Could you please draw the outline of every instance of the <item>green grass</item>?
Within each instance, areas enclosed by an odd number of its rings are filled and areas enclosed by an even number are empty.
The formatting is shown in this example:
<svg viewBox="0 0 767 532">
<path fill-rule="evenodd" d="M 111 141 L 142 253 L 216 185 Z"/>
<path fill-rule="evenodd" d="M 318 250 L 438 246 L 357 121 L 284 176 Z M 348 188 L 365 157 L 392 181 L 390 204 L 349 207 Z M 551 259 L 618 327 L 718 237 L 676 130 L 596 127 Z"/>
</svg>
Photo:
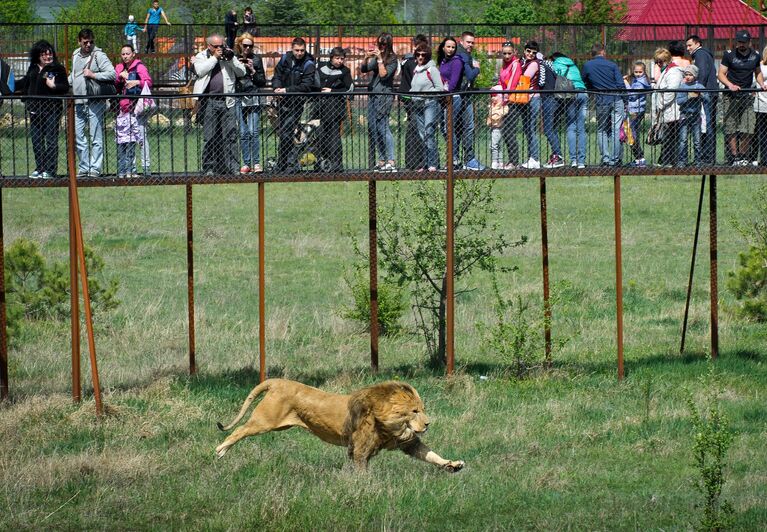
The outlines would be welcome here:
<svg viewBox="0 0 767 532">
<path fill-rule="evenodd" d="M 368 475 L 352 471 L 343 448 L 329 446 L 297 429 L 244 440 L 218 461 L 212 451 L 223 438 L 214 422 L 231 420 L 258 377 L 257 186 L 196 186 L 194 192 L 196 311 L 198 377 L 187 377 L 185 212 L 183 187 L 82 189 L 81 204 L 85 240 L 105 258 L 107 274 L 120 276 L 122 305 L 109 316 L 96 316 L 96 347 L 108 416 L 97 421 L 90 393 L 81 405 L 71 404 L 68 323 L 30 323 L 9 351 L 12 403 L 0 406 L 0 434 L 5 450 L 0 456 L 0 528 L 108 529 L 522 529 L 689 529 L 699 521 L 702 498 L 693 487 L 691 424 L 684 403 L 684 388 L 694 389 L 708 367 L 708 218 L 704 215 L 685 357 L 677 354 L 700 178 L 623 178 L 626 380 L 616 381 L 614 252 L 612 178 L 548 179 L 551 282 L 569 281 L 554 315 L 553 338 L 569 338 L 551 370 L 519 383 L 507 379 L 505 362 L 484 350 L 475 324 L 492 318 L 489 279 L 479 275 L 467 281 L 475 289 L 459 298 L 456 310 L 456 377 L 449 379 L 423 368 L 427 358 L 418 335 L 407 333 L 380 341 L 380 375 L 369 374 L 369 340 L 358 325 L 339 318 L 341 305 L 352 302 L 342 283 L 342 271 L 354 261 L 344 230 L 350 226 L 361 241 L 366 238 L 367 186 L 357 183 L 266 185 L 266 273 L 267 372 L 342 393 L 389 377 L 407 380 L 418 388 L 434 423 L 424 440 L 445 458 L 466 460 L 466 470 L 454 476 L 388 451 L 373 459 Z M 730 451 L 724 497 L 735 504 L 737 529 L 759 529 L 767 519 L 767 456 L 764 452 L 767 330 L 763 325 L 743 322 L 727 310 L 733 299 L 724 288 L 725 272 L 734 268 L 745 245 L 727 220 L 753 214 L 752 195 L 764 177 L 719 178 L 720 359 L 716 362 L 726 388 L 722 405 L 738 435 Z M 504 290 L 540 299 L 540 230 L 537 180 L 501 180 L 495 185 L 510 239 L 528 234 L 532 242 L 502 259 L 520 270 L 502 279 Z M 46 257 L 64 260 L 68 252 L 66 190 L 9 190 L 3 193 L 6 246 L 21 235 L 37 241 Z M 84 382 L 88 383 L 87 351 L 83 337 Z M 391 185 L 379 182 L 382 197 Z"/>
</svg>

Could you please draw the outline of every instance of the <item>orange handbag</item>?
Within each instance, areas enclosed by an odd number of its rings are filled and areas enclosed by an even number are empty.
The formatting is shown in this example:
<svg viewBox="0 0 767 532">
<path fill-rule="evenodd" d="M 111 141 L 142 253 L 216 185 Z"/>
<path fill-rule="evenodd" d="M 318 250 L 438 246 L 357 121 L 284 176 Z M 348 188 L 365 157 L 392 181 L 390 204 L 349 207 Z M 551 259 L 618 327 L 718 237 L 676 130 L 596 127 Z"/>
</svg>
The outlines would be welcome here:
<svg viewBox="0 0 767 532">
<path fill-rule="evenodd" d="M 511 104 L 525 104 L 529 103 L 532 94 L 528 92 L 523 92 L 519 93 L 510 93 L 508 101 Z M 521 75 L 514 91 L 526 91 L 530 90 L 531 83 L 531 79 L 529 76 Z"/>
</svg>

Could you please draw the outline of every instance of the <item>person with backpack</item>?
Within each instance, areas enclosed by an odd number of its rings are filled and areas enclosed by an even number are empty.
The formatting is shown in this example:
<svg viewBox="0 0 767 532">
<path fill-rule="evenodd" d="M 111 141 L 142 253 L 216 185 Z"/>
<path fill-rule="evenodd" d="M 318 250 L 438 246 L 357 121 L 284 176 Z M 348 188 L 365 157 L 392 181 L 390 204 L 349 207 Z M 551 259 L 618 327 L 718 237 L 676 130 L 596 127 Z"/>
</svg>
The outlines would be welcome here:
<svg viewBox="0 0 767 532">
<path fill-rule="evenodd" d="M 424 159 L 425 149 L 421 140 L 415 121 L 412 110 L 412 97 L 406 94 L 410 92 L 414 70 L 417 65 L 414 52 L 404 54 L 401 64 L 401 69 L 399 91 L 401 94 L 400 98 L 405 109 L 407 120 L 407 125 L 405 141 L 405 166 L 409 169 L 418 169 L 425 166 Z M 413 50 L 423 43 L 428 45 L 429 42 L 426 36 L 422 34 L 418 34 L 412 40 Z"/>
<path fill-rule="evenodd" d="M 373 72 L 368 86 L 369 96 L 368 103 L 369 163 L 376 172 L 397 172 L 396 163 L 394 156 L 394 141 L 389 124 L 389 117 L 393 104 L 393 84 L 398 68 L 398 62 L 397 57 L 393 50 L 393 36 L 387 32 L 379 34 L 376 42 L 376 46 L 369 49 L 361 66 L 361 73 Z M 376 163 L 376 151 L 378 156 Z"/>
<path fill-rule="evenodd" d="M 541 105 L 543 126 L 544 134 L 548 141 L 551 148 L 551 154 L 544 168 L 558 168 L 564 166 L 564 160 L 562 156 L 561 144 L 557 130 L 556 131 L 557 114 L 560 108 L 560 98 L 556 98 L 557 81 L 558 77 L 554 70 L 552 61 L 548 59 L 539 60 L 541 72 L 540 80 L 541 88 Z"/>
<path fill-rule="evenodd" d="M 292 40 L 291 51 L 284 54 L 276 66 L 272 84 L 275 95 L 279 96 L 278 107 L 278 128 L 277 132 L 279 139 L 277 164 L 275 170 L 279 172 L 294 173 L 300 170 L 300 166 L 294 136 L 302 115 L 306 101 L 306 96 L 286 95 L 286 93 L 308 93 L 316 90 L 315 75 L 316 66 L 313 56 L 307 52 L 305 39 L 297 37 Z"/>
<path fill-rule="evenodd" d="M 439 122 L 440 106 L 439 102 L 436 98 L 428 96 L 413 96 L 411 101 L 413 118 L 417 126 L 419 136 L 425 149 L 424 157 L 425 167 L 418 168 L 417 171 L 421 172 L 425 169 L 431 172 L 437 171 L 439 164 L 439 156 L 437 150 L 436 130 Z M 421 43 L 416 47 L 415 54 L 416 65 L 410 86 L 410 91 L 414 93 L 441 92 L 445 90 L 439 70 L 431 58 L 432 54 L 431 47 L 426 43 Z"/>
<path fill-rule="evenodd" d="M 585 127 L 588 109 L 588 97 L 585 91 L 586 87 L 581 77 L 581 72 L 572 60 L 560 52 L 554 52 L 551 56 L 553 69 L 557 76 L 558 90 L 574 90 L 580 92 L 566 95 L 562 94 L 565 108 L 566 137 L 568 148 L 568 153 L 571 167 L 585 168 L 587 139 Z"/>
<path fill-rule="evenodd" d="M 68 93 L 69 85 L 64 66 L 58 62 L 53 46 L 47 41 L 41 40 L 33 44 L 29 54 L 30 64 L 25 76 L 18 81 L 15 87 L 27 96 L 24 100 L 30 120 L 30 135 L 35 158 L 35 170 L 28 176 L 32 178 L 56 178 L 58 164 L 58 144 L 59 130 L 63 108 L 63 100 L 35 98 L 34 96 L 58 96 Z M 7 71 L 7 65 L 0 63 L 0 76 Z M 0 93 L 4 84 L 7 88 L 7 81 L 3 80 L 0 84 Z"/>
<path fill-rule="evenodd" d="M 541 93 L 532 93 L 529 101 L 522 109 L 523 129 L 528 145 L 528 160 L 520 166 L 527 169 L 537 169 L 541 168 L 540 157 L 540 146 L 538 134 L 538 121 L 541 109 Z M 539 91 L 545 83 L 545 71 L 541 66 L 538 57 L 539 47 L 537 42 L 530 40 L 525 45 L 523 59 L 521 64 L 523 76 L 527 76 L 530 80 L 530 91 Z"/>
</svg>

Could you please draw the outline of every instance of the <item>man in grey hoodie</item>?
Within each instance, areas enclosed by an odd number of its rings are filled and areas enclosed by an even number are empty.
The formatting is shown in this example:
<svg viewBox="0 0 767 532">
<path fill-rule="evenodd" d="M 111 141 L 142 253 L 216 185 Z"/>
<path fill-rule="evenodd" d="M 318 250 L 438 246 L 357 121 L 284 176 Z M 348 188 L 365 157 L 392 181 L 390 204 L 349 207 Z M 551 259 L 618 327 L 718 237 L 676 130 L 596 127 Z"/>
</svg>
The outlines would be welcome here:
<svg viewBox="0 0 767 532">
<path fill-rule="evenodd" d="M 103 163 L 104 139 L 104 119 L 107 106 L 107 99 L 75 99 L 75 131 L 76 149 L 79 161 L 77 177 L 87 176 L 97 177 L 101 174 Z M 86 28 L 80 31 L 78 35 L 79 48 L 74 51 L 72 58 L 72 66 L 70 76 L 70 83 L 74 96 L 87 96 L 87 78 L 105 82 L 114 82 L 116 78 L 115 70 L 105 53 L 95 45 L 94 35 L 92 30 Z M 86 137 L 86 126 L 88 130 L 88 137 Z"/>
</svg>

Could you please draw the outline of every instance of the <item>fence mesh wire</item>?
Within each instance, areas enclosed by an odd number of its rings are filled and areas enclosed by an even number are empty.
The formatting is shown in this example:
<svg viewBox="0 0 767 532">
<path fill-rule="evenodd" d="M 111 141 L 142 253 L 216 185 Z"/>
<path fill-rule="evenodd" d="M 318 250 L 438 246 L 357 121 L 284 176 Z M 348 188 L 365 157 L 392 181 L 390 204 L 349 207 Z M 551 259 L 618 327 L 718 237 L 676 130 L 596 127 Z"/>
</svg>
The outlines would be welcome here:
<svg viewBox="0 0 767 532">
<path fill-rule="evenodd" d="M 193 177 L 195 182 L 234 179 L 351 179 L 369 177 L 372 172 L 382 178 L 435 178 L 451 164 L 458 175 L 490 177 L 549 175 L 611 175 L 617 167 L 622 173 L 685 174 L 725 169 L 729 173 L 763 173 L 767 162 L 767 93 L 745 91 L 737 92 L 678 91 L 626 93 L 615 96 L 585 92 L 530 94 L 526 102 L 509 103 L 509 93 L 481 92 L 446 94 L 371 94 L 365 93 L 280 95 L 265 93 L 219 97 L 153 96 L 154 105 L 139 113 L 134 99 L 126 112 L 115 99 L 40 98 L 33 101 L 7 96 L 0 111 L 0 172 L 4 177 L 3 186 L 37 186 L 59 182 L 67 175 L 67 105 L 74 104 L 75 167 L 79 180 L 116 183 L 139 178 L 142 184 L 173 182 Z M 627 100 L 646 99 L 643 113 L 628 112 Z M 453 144 L 452 160 L 448 160 L 448 132 Z M 667 106 L 662 114 L 654 112 L 661 106 Z"/>
</svg>

